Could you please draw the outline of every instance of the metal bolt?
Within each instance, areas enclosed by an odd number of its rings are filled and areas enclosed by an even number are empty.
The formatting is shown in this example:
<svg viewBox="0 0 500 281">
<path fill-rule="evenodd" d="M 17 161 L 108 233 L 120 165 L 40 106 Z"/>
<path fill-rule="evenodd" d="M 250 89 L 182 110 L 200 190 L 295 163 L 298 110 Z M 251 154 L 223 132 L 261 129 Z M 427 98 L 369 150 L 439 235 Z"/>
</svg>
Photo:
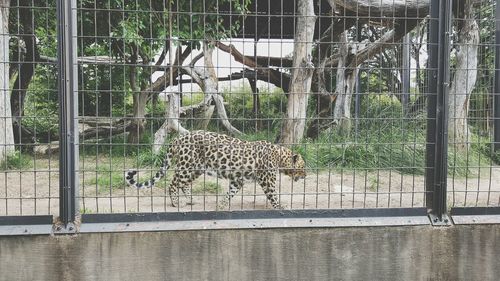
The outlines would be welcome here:
<svg viewBox="0 0 500 281">
<path fill-rule="evenodd" d="M 448 219 L 445 219 L 444 222 L 447 223 L 448 223 Z"/>
<path fill-rule="evenodd" d="M 70 226 L 69 229 L 71 232 L 73 229 L 73 227 Z"/>
<path fill-rule="evenodd" d="M 29 231 L 26 229 L 25 228 L 24 233 L 27 233 Z"/>
<path fill-rule="evenodd" d="M 62 227 L 61 229 L 61 226 L 59 226 L 55 229 L 58 231 L 61 231 Z"/>
<path fill-rule="evenodd" d="M 438 219 L 436 218 L 435 217 L 433 221 L 435 222 L 438 222 Z"/>
</svg>

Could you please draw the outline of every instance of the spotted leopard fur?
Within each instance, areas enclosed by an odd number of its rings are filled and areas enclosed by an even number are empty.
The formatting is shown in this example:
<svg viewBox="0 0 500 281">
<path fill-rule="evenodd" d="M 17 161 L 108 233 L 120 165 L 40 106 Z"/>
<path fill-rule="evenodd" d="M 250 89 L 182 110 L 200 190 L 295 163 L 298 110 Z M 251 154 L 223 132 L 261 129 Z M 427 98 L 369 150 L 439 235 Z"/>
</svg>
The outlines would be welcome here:
<svg viewBox="0 0 500 281">
<path fill-rule="evenodd" d="M 151 179 L 139 184 L 136 179 L 137 171 L 131 170 L 125 174 L 128 185 L 138 188 L 149 188 L 165 176 L 172 163 L 175 162 L 175 173 L 169 188 L 169 193 L 172 205 L 176 207 L 179 203 L 178 193 L 180 188 L 187 197 L 190 193 L 190 183 L 204 173 L 208 171 L 230 181 L 229 190 L 219 206 L 225 208 L 238 191 L 243 187 L 244 180 L 254 180 L 261 186 L 267 198 L 274 208 L 281 208 L 276 191 L 276 181 L 278 173 L 281 172 L 291 177 L 296 181 L 306 176 L 304 161 L 300 154 L 295 154 L 288 148 L 265 141 L 248 142 L 217 133 L 201 131 L 195 131 L 188 134 L 181 135 L 172 141 L 159 171 Z"/>
</svg>

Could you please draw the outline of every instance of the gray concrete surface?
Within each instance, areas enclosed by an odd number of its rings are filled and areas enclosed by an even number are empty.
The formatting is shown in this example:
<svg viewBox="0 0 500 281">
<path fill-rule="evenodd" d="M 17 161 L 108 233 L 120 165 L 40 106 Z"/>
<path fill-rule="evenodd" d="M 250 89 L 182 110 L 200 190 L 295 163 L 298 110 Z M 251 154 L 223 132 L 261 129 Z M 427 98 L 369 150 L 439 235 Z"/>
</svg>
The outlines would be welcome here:
<svg viewBox="0 0 500 281">
<path fill-rule="evenodd" d="M 442 228 L 427 226 L 299 229 L 233 230 L 175 231 L 168 232 L 84 234 L 58 237 L 44 236 L 0 237 L 0 280 L 310 280 L 500 280 L 500 225 L 473 225 Z"/>
</svg>

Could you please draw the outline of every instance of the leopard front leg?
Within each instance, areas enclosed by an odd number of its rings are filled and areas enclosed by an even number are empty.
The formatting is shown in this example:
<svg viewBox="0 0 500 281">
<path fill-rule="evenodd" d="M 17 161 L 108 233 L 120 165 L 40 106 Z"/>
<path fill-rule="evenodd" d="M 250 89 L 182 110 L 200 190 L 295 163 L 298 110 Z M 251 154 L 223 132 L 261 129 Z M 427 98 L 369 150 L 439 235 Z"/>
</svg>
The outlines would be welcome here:
<svg viewBox="0 0 500 281">
<path fill-rule="evenodd" d="M 275 188 L 276 178 L 276 173 L 274 173 L 270 171 L 264 171 L 266 172 L 262 172 L 256 177 L 258 178 L 258 182 L 261 186 L 267 198 L 270 202 L 273 208 L 276 209 L 282 209 L 286 208 L 284 206 L 280 204 Z"/>
<path fill-rule="evenodd" d="M 169 195 L 171 202 L 172 207 L 177 207 L 179 204 L 179 193 L 178 195 L 179 189 L 179 185 L 180 181 L 179 177 L 176 172 L 169 186 Z"/>
</svg>

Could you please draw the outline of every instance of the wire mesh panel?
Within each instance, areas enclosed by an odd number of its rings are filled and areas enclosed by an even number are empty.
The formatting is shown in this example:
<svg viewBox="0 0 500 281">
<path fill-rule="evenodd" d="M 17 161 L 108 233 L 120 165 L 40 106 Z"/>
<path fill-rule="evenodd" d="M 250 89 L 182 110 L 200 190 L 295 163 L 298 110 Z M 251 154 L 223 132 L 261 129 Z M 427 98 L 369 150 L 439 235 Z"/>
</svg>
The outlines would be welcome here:
<svg viewBox="0 0 500 281">
<path fill-rule="evenodd" d="M 499 47 L 495 43 L 495 24 L 498 19 L 495 17 L 496 1 L 465 1 L 454 7 L 453 33 L 452 66 L 454 73 L 452 77 L 450 90 L 449 149 L 449 158 L 448 185 L 451 196 L 449 200 L 449 205 L 461 207 L 482 206 L 500 206 L 500 171 L 498 150 L 495 152 L 495 141 L 494 132 L 500 130 L 497 114 L 495 118 L 495 108 L 494 104 L 497 94 L 494 88 L 495 76 L 495 50 Z"/>
<path fill-rule="evenodd" d="M 428 2 L 411 1 L 405 6 L 382 1 L 371 7 L 353 6 L 334 1 L 117 1 L 78 1 L 78 33 L 80 153 L 80 211 L 84 213 L 244 210 L 274 208 L 303 209 L 405 207 L 425 207 L 426 95 L 428 91 L 426 79 Z"/>
<path fill-rule="evenodd" d="M 58 203 L 58 134 L 57 73 L 56 20 L 55 1 L 42 1 L 21 0 L 17 1 L 1 1 L 0 52 L 1 93 L 0 110 L 0 216 L 11 215 L 40 215 L 57 213 Z"/>
<path fill-rule="evenodd" d="M 431 207 L 428 202 L 443 180 L 433 168 L 445 163 L 443 137 L 447 138 L 448 176 L 448 206 L 499 206 L 498 142 L 500 101 L 494 88 L 495 65 L 495 8 L 495 1 L 471 1 L 453 2 L 453 18 L 449 41 L 437 43 L 432 31 L 438 18 L 430 16 L 429 1 L 364 1 L 176 0 L 162 1 L 140 0 L 79 0 L 75 9 L 77 27 L 78 109 L 79 152 L 77 174 L 79 183 L 78 198 L 80 213 L 170 212 L 271 209 L 317 209 Z M 58 135 L 58 114 L 58 108 L 68 109 L 68 103 L 57 103 L 57 32 L 56 1 L 18 0 L 3 9 L 2 17 L 8 17 L 0 38 L 4 44 L 1 60 L 3 93 L 0 103 L 0 215 L 53 214 L 58 205 L 58 139 L 72 144 L 71 134 Z M 449 55 L 450 89 L 437 85 L 440 80 L 446 82 L 437 66 L 444 53 Z M 450 42 L 451 53 L 444 50 Z"/>
</svg>

